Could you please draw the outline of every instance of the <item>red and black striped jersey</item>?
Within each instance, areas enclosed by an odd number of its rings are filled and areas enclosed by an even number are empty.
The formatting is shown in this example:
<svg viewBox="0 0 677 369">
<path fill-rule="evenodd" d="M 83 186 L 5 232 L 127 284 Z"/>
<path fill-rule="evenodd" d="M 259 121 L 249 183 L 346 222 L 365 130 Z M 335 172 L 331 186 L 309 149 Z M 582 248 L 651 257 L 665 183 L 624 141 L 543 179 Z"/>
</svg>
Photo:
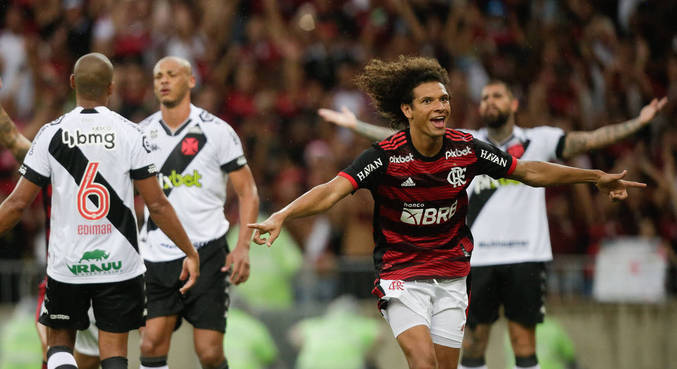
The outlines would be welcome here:
<svg viewBox="0 0 677 369">
<path fill-rule="evenodd" d="M 470 255 L 473 249 L 472 235 L 465 221 L 468 202 L 466 188 L 476 175 L 487 174 L 497 179 L 511 174 L 517 163 L 516 159 L 492 145 L 475 139 L 472 135 L 447 128 L 440 153 L 432 157 L 426 157 L 419 153 L 412 144 L 409 130 L 403 130 L 374 145 L 362 153 L 349 167 L 338 174 L 353 183 L 354 189 L 365 188 L 370 190 L 375 201 L 373 226 L 374 230 L 374 260 L 379 279 L 407 280 L 462 277 L 468 275 Z"/>
</svg>

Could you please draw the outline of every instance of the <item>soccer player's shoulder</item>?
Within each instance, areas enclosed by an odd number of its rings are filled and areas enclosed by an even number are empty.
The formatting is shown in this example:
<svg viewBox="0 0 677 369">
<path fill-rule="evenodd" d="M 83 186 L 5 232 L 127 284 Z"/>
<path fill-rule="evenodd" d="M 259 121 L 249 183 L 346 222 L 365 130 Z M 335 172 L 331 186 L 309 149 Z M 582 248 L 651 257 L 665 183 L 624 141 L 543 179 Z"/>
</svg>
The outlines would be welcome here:
<svg viewBox="0 0 677 369">
<path fill-rule="evenodd" d="M 41 136 L 46 135 L 51 137 L 57 130 L 61 128 L 65 118 L 67 114 L 65 114 L 48 123 L 43 125 L 38 131 L 32 141 L 37 141 Z"/>
<path fill-rule="evenodd" d="M 454 129 L 450 128 L 446 128 L 445 137 L 454 141 L 460 141 L 469 142 L 473 140 L 473 135 L 469 133 Z"/>
<path fill-rule="evenodd" d="M 218 136 L 227 135 L 233 136 L 237 134 L 236 133 L 232 126 L 222 119 L 216 116 L 201 108 L 197 108 L 197 119 L 204 132 L 209 136 L 213 134 Z"/>
<path fill-rule="evenodd" d="M 398 148 L 406 143 L 408 139 L 408 137 L 405 131 L 401 130 L 386 138 L 381 141 L 374 144 L 374 146 L 381 149 L 385 151 L 389 151 L 394 150 Z"/>
<path fill-rule="evenodd" d="M 553 126 L 541 125 L 530 128 L 518 127 L 523 131 L 525 135 L 535 137 L 541 136 L 556 135 L 560 135 L 564 133 L 563 129 Z"/>
</svg>

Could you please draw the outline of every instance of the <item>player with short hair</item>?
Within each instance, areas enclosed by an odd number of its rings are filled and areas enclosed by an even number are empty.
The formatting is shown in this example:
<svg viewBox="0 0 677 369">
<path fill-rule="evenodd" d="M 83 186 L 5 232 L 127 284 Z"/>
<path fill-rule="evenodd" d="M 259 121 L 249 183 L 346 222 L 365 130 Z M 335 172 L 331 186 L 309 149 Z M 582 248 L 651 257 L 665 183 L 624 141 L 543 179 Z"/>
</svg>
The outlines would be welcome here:
<svg viewBox="0 0 677 369">
<path fill-rule="evenodd" d="M 183 318 L 194 326 L 194 346 L 203 369 L 223 369 L 229 367 L 222 348 L 229 300 L 227 270 L 232 271 L 230 282 L 237 284 L 246 281 L 249 275 L 249 249 L 252 230 L 241 226 L 237 243 L 230 251 L 225 237 L 229 224 L 224 214 L 227 178 L 230 179 L 238 199 L 240 224 L 252 223 L 257 219 L 259 202 L 256 185 L 244 155 L 240 139 L 230 125 L 206 111 L 191 104 L 190 91 L 196 84 L 190 65 L 185 59 L 169 56 L 158 61 L 153 69 L 155 94 L 160 103 L 160 110 L 139 123 L 147 137 L 152 159 L 159 169 L 160 183 L 169 200 L 179 211 L 179 217 L 184 225 L 194 247 L 201 255 L 201 277 L 192 290 L 184 296 L 179 293 L 179 282 L 173 273 L 180 265 L 183 254 L 148 216 L 141 232 L 143 241 L 141 247 L 147 268 L 146 283 L 148 317 L 141 341 L 141 368 L 166 368 L 171 334 Z"/>
<path fill-rule="evenodd" d="M 374 261 L 378 275 L 373 292 L 379 299 L 379 305 L 407 359 L 410 368 L 456 368 L 465 324 L 467 303 L 466 277 L 470 270 L 470 255 L 473 250 L 472 234 L 465 222 L 468 205 L 466 189 L 474 177 L 484 174 L 497 178 L 506 177 L 535 186 L 592 182 L 612 199 L 627 198 L 627 187 L 643 187 L 643 184 L 621 180 L 626 173 L 612 174 L 534 161 L 519 160 L 492 145 L 476 139 L 472 135 L 446 128 L 450 115 L 450 97 L 446 87 L 448 80 L 447 72 L 433 59 L 402 56 L 392 63 L 373 59 L 357 79 L 358 85 L 370 95 L 378 111 L 388 120 L 403 123 L 409 127 L 375 144 L 364 152 L 348 167 L 329 182 L 315 187 L 261 223 L 248 225 L 256 230 L 253 240 L 260 244 L 272 245 L 286 219 L 312 215 L 326 210 L 347 195 L 361 188 L 369 188 L 375 201 L 374 216 Z"/>
<path fill-rule="evenodd" d="M 98 330 L 95 325 L 93 312 L 91 306 L 88 312 L 90 324 L 86 330 L 77 332 L 75 345 L 73 353 L 79 369 L 98 369 L 100 364 L 98 346 Z M 1 105 L 0 106 L 0 145 L 9 150 L 17 162 L 22 162 L 31 145 L 30 141 L 18 131 L 16 125 Z M 47 369 L 46 355 L 47 351 L 47 327 L 39 322 L 40 315 L 44 302 L 47 280 L 46 275 L 38 287 L 38 292 L 35 317 L 36 330 L 41 343 L 43 360 L 42 369 Z M 45 236 L 46 244 L 49 244 L 49 231 L 51 211 L 51 184 L 42 187 L 42 199 L 45 212 Z M 3 83 L 0 79 L 0 89 Z"/>
<path fill-rule="evenodd" d="M 552 260 L 544 189 L 529 187 L 515 181 L 498 181 L 483 175 L 475 178 L 468 189 L 469 199 L 467 221 L 473 233 L 475 246 L 471 261 L 471 283 L 472 297 L 469 309 L 468 325 L 463 344 L 462 368 L 486 369 L 484 354 L 488 343 L 490 326 L 497 320 L 500 305 L 504 306 L 517 368 L 538 368 L 535 344 L 535 326 L 544 319 L 545 279 L 545 263 Z M 525 128 L 517 126 L 515 116 L 520 103 L 505 82 L 494 79 L 483 88 L 479 114 L 486 126 L 478 131 L 463 129 L 478 139 L 492 144 L 519 159 L 547 161 L 572 158 L 579 154 L 615 143 L 635 133 L 650 123 L 667 103 L 667 98 L 654 99 L 642 109 L 638 117 L 621 123 L 604 126 L 593 131 L 577 131 L 566 133 L 560 128 L 544 126 Z M 318 112 L 325 120 L 350 129 L 373 140 L 380 140 L 392 134 L 391 129 L 359 121 L 351 111 L 345 108 L 340 112 L 323 108 Z"/>
<path fill-rule="evenodd" d="M 99 344 L 102 369 L 127 369 L 126 357 L 128 332 L 143 325 L 144 266 L 138 250 L 138 237 L 133 206 L 133 190 L 135 186 L 150 208 L 153 218 L 188 255 L 181 271 L 181 279 L 190 278 L 182 288 L 184 293 L 193 286 L 199 273 L 199 260 L 172 207 L 159 189 L 155 175 L 157 171 L 148 154 L 148 144 L 137 126 L 105 107 L 112 92 L 113 66 L 103 54 L 91 53 L 78 58 L 70 79 L 71 87 L 75 88 L 77 108 L 41 128 L 34 140 L 20 169 L 22 176 L 13 192 L 0 206 L 0 234 L 19 222 L 23 209 L 30 205 L 43 185 L 51 182 L 53 190 L 50 240 L 48 246 L 46 299 L 40 320 L 47 328 L 47 367 L 55 369 L 77 368 L 72 354 L 76 329 L 85 329 L 89 324 L 87 310 L 92 304 L 99 329 Z"/>
</svg>

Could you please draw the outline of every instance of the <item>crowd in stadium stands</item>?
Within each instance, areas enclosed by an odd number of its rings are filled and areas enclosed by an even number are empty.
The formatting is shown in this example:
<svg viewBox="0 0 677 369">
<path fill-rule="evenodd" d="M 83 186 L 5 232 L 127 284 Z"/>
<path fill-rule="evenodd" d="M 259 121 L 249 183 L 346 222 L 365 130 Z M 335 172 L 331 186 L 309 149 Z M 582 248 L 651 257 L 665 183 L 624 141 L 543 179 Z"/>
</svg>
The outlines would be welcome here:
<svg viewBox="0 0 677 369">
<path fill-rule="evenodd" d="M 319 119 L 316 109 L 348 107 L 364 121 L 378 121 L 367 99 L 352 83 L 352 77 L 370 58 L 391 59 L 401 54 L 435 57 L 451 72 L 452 127 L 480 128 L 477 110 L 481 88 L 493 77 L 509 82 L 521 101 L 517 124 L 528 127 L 546 124 L 569 130 L 588 130 L 634 117 L 654 97 L 668 96 L 669 104 L 653 123 L 632 139 L 576 158 L 569 164 L 615 172 L 628 168 L 630 179 L 648 182 L 649 187 L 619 204 L 597 195 L 591 185 L 548 189 L 548 209 L 554 254 L 594 254 L 604 239 L 625 235 L 662 238 L 671 265 L 671 291 L 677 291 L 677 167 L 675 163 L 677 148 L 677 3 L 668 1 L 444 0 L 232 0 L 171 1 L 167 0 L 13 0 L 0 7 L 0 101 L 30 140 L 41 126 L 71 108 L 75 102 L 67 81 L 75 60 L 86 52 L 97 51 L 110 57 L 116 68 L 112 109 L 137 122 L 157 109 L 152 89 L 152 66 L 161 55 L 178 55 L 192 62 L 198 80 L 193 102 L 229 122 L 241 137 L 259 190 L 263 212 L 271 213 L 315 185 L 326 182 L 370 144 L 367 140 Z M 359 259 L 371 257 L 371 197 L 360 191 L 324 215 L 289 222 L 288 230 L 302 248 L 306 260 L 323 276 L 335 269 L 338 257 Z M 32 213 L 26 213 L 21 225 L 0 239 L 0 243 L 17 247 L 0 247 L 0 258 L 42 257 L 32 244 L 41 241 L 42 207 L 37 203 Z M 0 150 L 0 199 L 8 194 L 17 178 L 15 162 L 8 152 Z"/>
</svg>

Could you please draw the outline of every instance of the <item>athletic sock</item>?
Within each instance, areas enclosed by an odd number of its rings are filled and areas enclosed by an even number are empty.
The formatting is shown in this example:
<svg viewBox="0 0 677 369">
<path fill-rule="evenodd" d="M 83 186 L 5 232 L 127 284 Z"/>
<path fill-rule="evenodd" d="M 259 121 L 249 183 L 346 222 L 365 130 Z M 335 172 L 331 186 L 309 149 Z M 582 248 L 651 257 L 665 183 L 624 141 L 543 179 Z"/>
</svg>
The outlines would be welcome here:
<svg viewBox="0 0 677 369">
<path fill-rule="evenodd" d="M 459 364 L 458 369 L 488 369 L 486 365 L 485 358 L 483 357 L 477 358 L 473 358 L 463 357 L 462 356 L 460 366 Z"/>
<path fill-rule="evenodd" d="M 159 357 L 140 357 L 141 364 L 140 369 L 168 369 L 167 360 L 167 356 L 163 356 Z"/>
<path fill-rule="evenodd" d="M 101 361 L 101 368 L 104 369 L 128 369 L 128 362 L 127 358 L 119 356 L 115 356 L 117 357 L 110 357 Z"/>
<path fill-rule="evenodd" d="M 73 350 L 66 346 L 53 346 L 48 349 L 47 354 L 47 369 L 77 369 L 76 362 L 73 355 Z"/>
<path fill-rule="evenodd" d="M 540 369 L 537 358 L 535 354 L 532 355 L 524 357 L 515 357 L 515 368 L 518 369 Z"/>
</svg>

